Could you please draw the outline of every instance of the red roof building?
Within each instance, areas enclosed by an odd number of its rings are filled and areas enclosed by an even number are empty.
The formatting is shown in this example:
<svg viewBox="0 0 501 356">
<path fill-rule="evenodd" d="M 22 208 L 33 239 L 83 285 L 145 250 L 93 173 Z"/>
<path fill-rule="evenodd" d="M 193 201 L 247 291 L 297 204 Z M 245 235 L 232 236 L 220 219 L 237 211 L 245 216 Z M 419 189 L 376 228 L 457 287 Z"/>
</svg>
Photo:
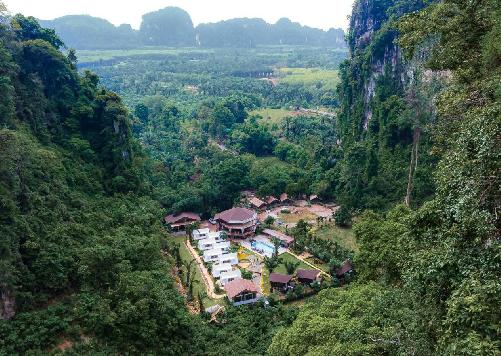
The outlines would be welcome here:
<svg viewBox="0 0 501 356">
<path fill-rule="evenodd" d="M 239 305 L 253 303 L 257 302 L 259 298 L 259 292 L 258 288 L 255 283 L 250 280 L 242 279 L 235 279 L 224 286 L 228 299 L 235 305 Z"/>
<path fill-rule="evenodd" d="M 234 238 L 245 238 L 254 235 L 257 224 L 257 213 L 251 210 L 244 208 L 233 208 L 215 215 L 215 219 L 218 223 L 220 230 L 226 231 L 228 236 Z"/>
<path fill-rule="evenodd" d="M 168 224 L 172 229 L 176 230 L 180 230 L 185 229 L 189 225 L 193 223 L 201 221 L 200 216 L 194 213 L 190 212 L 184 212 L 177 214 L 172 214 L 165 216 L 164 220 L 166 224 Z"/>
<path fill-rule="evenodd" d="M 252 197 L 249 199 L 249 203 L 254 207 L 258 209 L 260 209 L 266 206 L 266 203 L 258 198 L 256 197 Z"/>
<path fill-rule="evenodd" d="M 294 238 L 283 233 L 282 232 L 270 229 L 263 229 L 262 233 L 268 236 L 277 238 L 281 241 L 281 245 L 286 248 L 290 246 L 294 241 Z"/>
<path fill-rule="evenodd" d="M 299 282 L 302 283 L 309 284 L 315 281 L 319 281 L 320 279 L 321 271 L 317 270 L 298 269 L 296 273 Z"/>
<path fill-rule="evenodd" d="M 286 275 L 278 273 L 270 273 L 269 279 L 272 289 L 278 290 L 284 292 L 289 288 L 289 284 L 292 278 L 292 276 L 290 275 Z"/>
<path fill-rule="evenodd" d="M 284 204 L 288 204 L 292 203 L 292 202 L 291 198 L 290 200 L 287 193 L 282 193 L 279 198 L 280 202 L 280 203 Z"/>
<path fill-rule="evenodd" d="M 347 260 L 343 262 L 343 263 L 336 271 L 336 276 L 339 278 L 343 278 L 346 273 L 350 273 L 353 271 L 353 267 L 350 261 L 348 260 Z"/>
<path fill-rule="evenodd" d="M 269 196 L 266 198 L 266 202 L 268 205 L 272 205 L 277 203 L 278 201 L 278 199 L 273 196 Z"/>
<path fill-rule="evenodd" d="M 319 201 L 319 197 L 316 195 L 310 195 L 309 197 L 309 201 L 312 202 L 314 202 Z"/>
</svg>

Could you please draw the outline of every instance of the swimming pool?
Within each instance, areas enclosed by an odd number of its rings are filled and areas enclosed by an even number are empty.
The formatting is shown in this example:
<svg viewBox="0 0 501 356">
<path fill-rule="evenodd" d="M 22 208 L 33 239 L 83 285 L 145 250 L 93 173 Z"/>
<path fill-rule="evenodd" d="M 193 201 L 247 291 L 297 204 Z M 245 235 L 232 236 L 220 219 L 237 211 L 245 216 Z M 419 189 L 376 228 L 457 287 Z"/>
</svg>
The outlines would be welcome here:
<svg viewBox="0 0 501 356">
<path fill-rule="evenodd" d="M 252 248 L 257 250 L 258 251 L 263 251 L 265 255 L 272 255 L 274 252 L 274 246 L 261 241 L 255 241 L 251 243 Z"/>
</svg>

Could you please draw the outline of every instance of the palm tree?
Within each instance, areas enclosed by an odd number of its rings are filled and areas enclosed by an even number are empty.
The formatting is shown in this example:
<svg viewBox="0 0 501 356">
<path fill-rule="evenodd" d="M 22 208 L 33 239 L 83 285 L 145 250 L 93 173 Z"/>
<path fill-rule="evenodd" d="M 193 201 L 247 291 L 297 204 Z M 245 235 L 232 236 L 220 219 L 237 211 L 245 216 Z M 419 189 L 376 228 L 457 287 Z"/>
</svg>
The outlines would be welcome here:
<svg viewBox="0 0 501 356">
<path fill-rule="evenodd" d="M 300 263 L 299 262 L 291 261 L 286 261 L 285 260 L 284 265 L 287 271 L 287 274 L 292 275 L 295 271 L 297 267 L 298 267 Z"/>
<path fill-rule="evenodd" d="M 275 237 L 274 237 L 271 239 L 274 246 L 273 258 L 277 258 L 278 256 L 279 248 L 281 244 L 281 240 Z"/>
<path fill-rule="evenodd" d="M 186 269 L 186 276 L 185 281 L 187 292 L 187 299 L 191 301 L 193 298 L 193 287 L 195 282 L 194 277 L 193 265 L 196 261 L 197 260 L 193 259 L 189 262 L 184 264 L 184 265 Z"/>
</svg>

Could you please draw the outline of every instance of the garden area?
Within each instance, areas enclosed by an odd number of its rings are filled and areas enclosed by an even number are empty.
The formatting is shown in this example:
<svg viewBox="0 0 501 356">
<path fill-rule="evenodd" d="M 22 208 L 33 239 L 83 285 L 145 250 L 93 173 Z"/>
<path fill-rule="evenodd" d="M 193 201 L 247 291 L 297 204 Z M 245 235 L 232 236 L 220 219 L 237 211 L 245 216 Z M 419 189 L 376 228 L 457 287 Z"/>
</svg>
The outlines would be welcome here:
<svg viewBox="0 0 501 356">
<path fill-rule="evenodd" d="M 338 226 L 333 222 L 323 224 L 318 227 L 314 226 L 312 229 L 313 233 L 320 239 L 325 240 L 332 240 L 339 244 L 343 247 L 349 250 L 356 252 L 358 251 L 358 248 L 353 230 L 352 228 L 348 227 L 342 227 Z"/>
<path fill-rule="evenodd" d="M 185 244 L 186 236 L 168 236 L 170 248 L 174 245 L 178 245 L 179 246 L 180 266 L 181 273 L 180 276 L 183 286 L 188 294 L 191 294 L 194 302 L 199 302 L 200 299 L 205 309 L 206 308 L 218 304 L 222 305 L 226 303 L 225 298 L 213 299 L 208 297 L 202 275 L 200 269 Z M 189 276 L 187 281 L 188 269 L 191 269 Z M 177 261 L 175 265 L 179 264 Z M 191 293 L 189 290 L 191 286 Z M 192 299 L 188 296 L 189 299 Z"/>
</svg>

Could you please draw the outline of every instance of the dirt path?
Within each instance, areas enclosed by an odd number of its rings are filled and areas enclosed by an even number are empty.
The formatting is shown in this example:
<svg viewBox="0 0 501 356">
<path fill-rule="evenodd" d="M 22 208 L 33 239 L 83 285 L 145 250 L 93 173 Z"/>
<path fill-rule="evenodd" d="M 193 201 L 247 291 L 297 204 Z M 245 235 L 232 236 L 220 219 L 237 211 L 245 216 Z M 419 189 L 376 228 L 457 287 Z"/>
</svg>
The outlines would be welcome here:
<svg viewBox="0 0 501 356">
<path fill-rule="evenodd" d="M 200 270 L 202 277 L 204 283 L 206 288 L 207 296 L 212 299 L 220 299 L 226 296 L 223 294 L 216 294 L 214 284 L 212 279 L 201 258 L 192 246 L 188 239 L 185 243 L 188 249 L 188 250 L 192 256 L 196 261 Z"/>
</svg>

